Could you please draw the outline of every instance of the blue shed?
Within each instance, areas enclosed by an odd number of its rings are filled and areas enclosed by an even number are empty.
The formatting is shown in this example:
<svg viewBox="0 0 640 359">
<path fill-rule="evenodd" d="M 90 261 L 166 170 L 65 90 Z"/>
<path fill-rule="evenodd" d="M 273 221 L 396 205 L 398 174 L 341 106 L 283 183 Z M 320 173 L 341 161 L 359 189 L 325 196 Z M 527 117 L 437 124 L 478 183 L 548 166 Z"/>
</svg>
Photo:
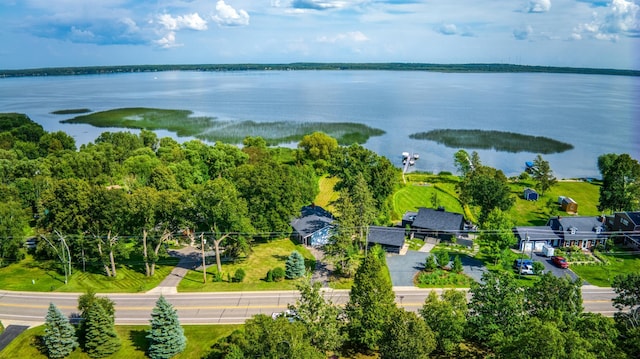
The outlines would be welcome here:
<svg viewBox="0 0 640 359">
<path fill-rule="evenodd" d="M 530 188 L 526 188 L 524 191 L 524 199 L 527 200 L 533 201 L 537 201 L 539 197 L 539 194 L 534 190 Z"/>
</svg>

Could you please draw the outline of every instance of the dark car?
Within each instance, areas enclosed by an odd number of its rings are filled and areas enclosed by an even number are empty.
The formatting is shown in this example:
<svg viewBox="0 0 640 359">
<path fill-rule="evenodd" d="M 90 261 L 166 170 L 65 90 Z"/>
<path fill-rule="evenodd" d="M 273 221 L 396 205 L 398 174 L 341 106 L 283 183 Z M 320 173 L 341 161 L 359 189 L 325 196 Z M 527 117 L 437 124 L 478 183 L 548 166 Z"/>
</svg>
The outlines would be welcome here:
<svg viewBox="0 0 640 359">
<path fill-rule="evenodd" d="M 569 265 L 565 258 L 560 256 L 552 256 L 551 258 L 553 263 L 557 266 L 561 268 L 568 268 Z"/>
</svg>

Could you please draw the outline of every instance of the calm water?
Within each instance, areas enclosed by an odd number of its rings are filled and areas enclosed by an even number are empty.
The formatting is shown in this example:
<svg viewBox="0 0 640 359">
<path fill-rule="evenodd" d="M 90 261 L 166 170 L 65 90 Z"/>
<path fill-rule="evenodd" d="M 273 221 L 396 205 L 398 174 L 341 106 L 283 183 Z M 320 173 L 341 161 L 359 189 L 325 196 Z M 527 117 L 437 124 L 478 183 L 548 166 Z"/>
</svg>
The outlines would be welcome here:
<svg viewBox="0 0 640 359">
<path fill-rule="evenodd" d="M 599 177 L 596 165 L 597 156 L 604 153 L 628 153 L 638 159 L 640 152 L 640 78 L 608 76 L 547 74 L 460 74 L 416 72 L 353 71 L 301 71 L 297 72 L 227 72 L 221 73 L 171 72 L 90 76 L 0 79 L 0 112 L 24 112 L 48 131 L 62 130 L 74 136 L 78 144 L 91 142 L 104 130 L 85 125 L 59 124 L 70 116 L 51 115 L 51 111 L 74 108 L 88 108 L 95 111 L 124 107 L 151 107 L 193 110 L 196 114 L 228 119 L 262 121 L 289 121 L 360 122 L 386 131 L 385 135 L 370 139 L 365 146 L 389 158 L 399 166 L 401 153 L 406 150 L 421 153 L 416 169 L 433 172 L 454 171 L 453 154 L 456 150 L 428 141 L 411 140 L 407 137 L 412 133 L 442 128 L 464 128 L 508 131 L 553 138 L 574 144 L 575 149 L 563 153 L 545 156 L 558 178 Z M 483 163 L 502 169 L 508 175 L 516 175 L 523 170 L 524 162 L 535 158 L 533 153 L 513 153 L 479 150 Z M 161 131 L 159 136 L 173 136 Z"/>
</svg>

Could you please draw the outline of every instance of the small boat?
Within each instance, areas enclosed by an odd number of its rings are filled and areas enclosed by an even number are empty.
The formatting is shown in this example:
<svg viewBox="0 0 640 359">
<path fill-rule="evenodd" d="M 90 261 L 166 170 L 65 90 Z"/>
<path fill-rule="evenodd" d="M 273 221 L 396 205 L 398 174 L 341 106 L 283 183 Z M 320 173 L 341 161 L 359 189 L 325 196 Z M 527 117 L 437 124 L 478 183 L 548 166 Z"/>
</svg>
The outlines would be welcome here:
<svg viewBox="0 0 640 359">
<path fill-rule="evenodd" d="M 414 161 L 413 159 L 409 161 L 409 165 L 411 166 L 415 165 L 415 159 Z"/>
<path fill-rule="evenodd" d="M 419 159 L 419 155 L 418 153 L 414 153 L 413 156 L 414 160 L 418 160 Z"/>
<path fill-rule="evenodd" d="M 534 167 L 534 163 L 530 161 L 526 161 L 525 164 L 527 168 L 532 168 Z"/>
<path fill-rule="evenodd" d="M 408 152 L 402 152 L 402 157 L 404 158 L 408 158 L 410 156 Z"/>
</svg>

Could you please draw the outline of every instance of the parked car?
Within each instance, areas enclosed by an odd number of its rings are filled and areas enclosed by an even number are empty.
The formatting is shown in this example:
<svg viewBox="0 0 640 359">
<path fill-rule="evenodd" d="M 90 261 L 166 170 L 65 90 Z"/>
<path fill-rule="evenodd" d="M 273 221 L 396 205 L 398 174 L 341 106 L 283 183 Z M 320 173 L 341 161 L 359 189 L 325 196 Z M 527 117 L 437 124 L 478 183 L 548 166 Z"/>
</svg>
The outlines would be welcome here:
<svg viewBox="0 0 640 359">
<path fill-rule="evenodd" d="M 518 259 L 514 260 L 513 268 L 516 269 L 528 266 L 533 267 L 533 261 L 530 259 Z"/>
<path fill-rule="evenodd" d="M 565 258 L 560 256 L 552 256 L 551 258 L 553 263 L 557 266 L 561 268 L 568 268 L 569 265 Z"/>
<path fill-rule="evenodd" d="M 519 270 L 520 274 L 525 275 L 534 275 L 535 273 L 535 272 L 532 265 L 523 265 Z"/>
</svg>

